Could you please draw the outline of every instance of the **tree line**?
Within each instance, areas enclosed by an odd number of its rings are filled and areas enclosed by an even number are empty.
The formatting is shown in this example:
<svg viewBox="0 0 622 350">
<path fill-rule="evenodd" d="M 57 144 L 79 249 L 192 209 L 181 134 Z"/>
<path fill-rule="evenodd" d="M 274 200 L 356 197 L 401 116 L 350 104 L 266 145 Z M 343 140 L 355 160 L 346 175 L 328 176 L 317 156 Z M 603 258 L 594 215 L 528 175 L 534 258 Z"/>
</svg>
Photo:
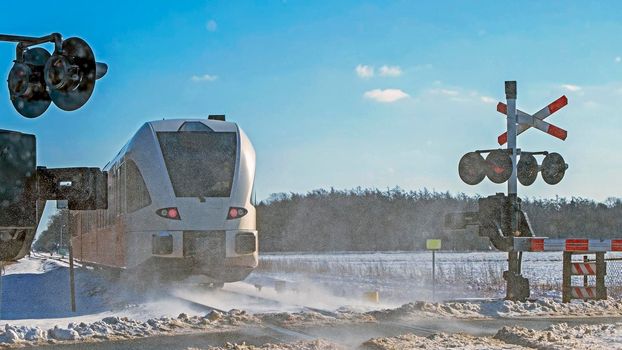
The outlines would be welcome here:
<svg viewBox="0 0 622 350">
<path fill-rule="evenodd" d="M 478 197 L 426 190 L 406 191 L 397 187 L 385 190 L 356 188 L 351 190 L 319 189 L 305 194 L 287 193 L 274 194 L 257 205 L 257 223 L 260 234 L 260 251 L 365 251 L 418 250 L 425 249 L 425 240 L 431 238 L 440 238 L 444 249 L 461 251 L 490 249 L 488 239 L 480 237 L 473 231 L 449 231 L 443 227 L 445 213 L 476 210 Z M 552 238 L 563 237 L 622 237 L 622 199 L 610 198 L 601 203 L 579 197 L 565 198 L 557 197 L 552 199 L 525 198 L 522 204 L 530 219 L 535 234 Z"/>
<path fill-rule="evenodd" d="M 69 234 L 67 234 L 66 221 L 67 219 L 65 211 L 61 211 L 59 210 L 49 218 L 46 229 L 42 231 L 35 241 L 32 248 L 37 251 L 48 252 L 58 251 L 58 249 L 62 247 L 67 249 L 69 245 Z"/>
</svg>

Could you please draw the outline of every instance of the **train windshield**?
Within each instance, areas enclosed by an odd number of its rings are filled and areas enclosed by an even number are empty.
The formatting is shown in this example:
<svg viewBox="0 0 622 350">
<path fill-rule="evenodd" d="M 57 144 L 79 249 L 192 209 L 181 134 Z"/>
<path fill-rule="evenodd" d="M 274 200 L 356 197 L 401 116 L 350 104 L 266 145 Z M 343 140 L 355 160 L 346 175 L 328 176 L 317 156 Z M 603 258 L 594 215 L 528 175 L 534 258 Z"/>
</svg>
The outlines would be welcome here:
<svg viewBox="0 0 622 350">
<path fill-rule="evenodd" d="M 185 132 L 158 132 L 157 136 L 176 197 L 229 197 L 233 180 L 237 147 L 237 136 L 235 132 Z"/>
</svg>

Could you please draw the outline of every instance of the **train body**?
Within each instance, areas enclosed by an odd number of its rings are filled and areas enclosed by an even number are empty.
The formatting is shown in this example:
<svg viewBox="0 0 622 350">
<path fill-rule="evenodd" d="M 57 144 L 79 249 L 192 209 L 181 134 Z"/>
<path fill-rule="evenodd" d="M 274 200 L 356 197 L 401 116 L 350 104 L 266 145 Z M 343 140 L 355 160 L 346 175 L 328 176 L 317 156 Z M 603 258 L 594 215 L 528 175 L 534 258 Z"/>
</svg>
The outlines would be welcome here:
<svg viewBox="0 0 622 350">
<path fill-rule="evenodd" d="M 74 256 L 84 263 L 155 274 L 172 279 L 180 279 L 197 274 L 213 284 L 243 280 L 258 265 L 258 245 L 255 209 L 251 202 L 255 170 L 255 151 L 249 139 L 237 124 L 220 120 L 179 119 L 146 122 L 106 167 L 108 187 L 108 208 L 104 210 L 71 211 L 71 231 Z"/>
</svg>

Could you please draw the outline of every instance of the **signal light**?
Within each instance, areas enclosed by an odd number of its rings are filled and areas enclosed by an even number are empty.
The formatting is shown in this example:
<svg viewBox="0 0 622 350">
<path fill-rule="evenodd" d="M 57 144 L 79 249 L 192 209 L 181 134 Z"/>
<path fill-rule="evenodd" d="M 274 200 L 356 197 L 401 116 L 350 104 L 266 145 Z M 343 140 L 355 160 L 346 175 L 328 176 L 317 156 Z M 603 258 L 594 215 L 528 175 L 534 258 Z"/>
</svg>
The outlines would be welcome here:
<svg viewBox="0 0 622 350">
<path fill-rule="evenodd" d="M 486 158 L 486 176 L 493 182 L 498 184 L 502 183 L 506 181 L 511 177 L 512 171 L 512 161 L 508 153 L 502 150 L 492 150 Z"/>
<path fill-rule="evenodd" d="M 475 185 L 479 183 L 484 179 L 486 175 L 485 170 L 485 161 L 481 154 L 476 152 L 469 152 L 463 156 L 460 160 L 458 169 L 460 178 L 466 183 L 470 185 Z"/>
<path fill-rule="evenodd" d="M 561 155 L 557 153 L 549 153 L 544 159 L 542 163 L 541 170 L 543 180 L 549 185 L 553 185 L 559 183 L 562 179 L 568 166 Z"/>
<path fill-rule="evenodd" d="M 171 207 L 167 208 L 157 209 L 156 214 L 160 216 L 165 218 L 177 220 L 181 220 L 181 218 L 178 209 L 175 207 Z"/>
<path fill-rule="evenodd" d="M 475 185 L 481 182 L 484 177 L 488 177 L 492 182 L 499 184 L 509 180 L 512 173 L 512 161 L 510 156 L 508 150 L 497 149 L 495 150 L 486 150 L 470 152 L 464 155 L 460 160 L 458 168 L 460 178 L 466 183 L 470 185 Z M 542 172 L 542 177 L 545 182 L 550 185 L 555 185 L 561 181 L 568 167 L 561 155 L 557 153 L 539 152 L 521 152 L 520 158 L 517 164 L 517 177 L 519 182 L 524 186 L 528 186 L 534 183 L 537 177 L 538 172 Z M 540 166 L 539 166 L 534 154 L 546 155 Z M 489 152 L 485 160 L 480 153 Z"/>
<path fill-rule="evenodd" d="M 47 91 L 43 75 L 45 63 L 50 57 L 50 53 L 46 50 L 42 48 L 33 48 L 23 51 L 22 62 L 16 61 L 9 73 L 8 82 L 8 87 L 12 103 L 15 109 L 22 115 L 28 118 L 34 118 L 39 116 L 45 112 L 51 103 L 50 97 Z"/>
<path fill-rule="evenodd" d="M 523 186 L 528 186 L 534 183 L 537 177 L 538 171 L 538 164 L 536 158 L 532 154 L 528 153 L 522 153 L 519 160 L 517 164 L 517 174 L 518 180 Z"/>
<path fill-rule="evenodd" d="M 241 218 L 242 217 L 248 213 L 248 211 L 244 208 L 234 207 L 230 207 L 228 213 L 227 218 L 228 220 Z"/>
<path fill-rule="evenodd" d="M 72 111 L 77 109 L 84 105 L 90 97 L 94 89 L 96 78 L 97 78 L 95 57 L 89 45 L 83 40 L 77 37 L 73 37 L 62 41 L 62 50 L 54 52 L 54 55 L 46 61 L 44 72 L 45 81 L 49 89 L 50 96 L 53 102 L 61 109 L 68 111 Z"/>
<path fill-rule="evenodd" d="M 53 34 L 42 38 L 24 37 L 1 35 L 0 40 L 19 42 L 15 63 L 9 73 L 8 86 L 11 100 L 17 112 L 28 118 L 35 118 L 44 113 L 52 102 L 64 111 L 73 111 L 83 106 L 88 100 L 92 94 L 96 80 L 101 78 L 107 73 L 108 67 L 105 63 L 96 62 L 92 50 L 84 40 L 74 37 L 65 40 L 61 39 L 60 34 Z M 41 44 L 47 42 L 54 42 L 55 48 L 53 55 L 41 47 L 27 48 L 31 46 Z"/>
</svg>

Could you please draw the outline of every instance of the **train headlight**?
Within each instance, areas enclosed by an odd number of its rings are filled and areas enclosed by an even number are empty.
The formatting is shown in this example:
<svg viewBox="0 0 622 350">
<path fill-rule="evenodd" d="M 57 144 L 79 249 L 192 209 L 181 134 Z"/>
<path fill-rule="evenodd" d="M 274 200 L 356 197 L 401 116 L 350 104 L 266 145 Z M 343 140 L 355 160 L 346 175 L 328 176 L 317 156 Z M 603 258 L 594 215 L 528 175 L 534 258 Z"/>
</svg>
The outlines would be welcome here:
<svg viewBox="0 0 622 350">
<path fill-rule="evenodd" d="M 228 211 L 227 219 L 229 220 L 233 219 L 237 219 L 242 217 L 248 213 L 248 212 L 245 208 L 235 207 L 230 207 Z"/>
</svg>

